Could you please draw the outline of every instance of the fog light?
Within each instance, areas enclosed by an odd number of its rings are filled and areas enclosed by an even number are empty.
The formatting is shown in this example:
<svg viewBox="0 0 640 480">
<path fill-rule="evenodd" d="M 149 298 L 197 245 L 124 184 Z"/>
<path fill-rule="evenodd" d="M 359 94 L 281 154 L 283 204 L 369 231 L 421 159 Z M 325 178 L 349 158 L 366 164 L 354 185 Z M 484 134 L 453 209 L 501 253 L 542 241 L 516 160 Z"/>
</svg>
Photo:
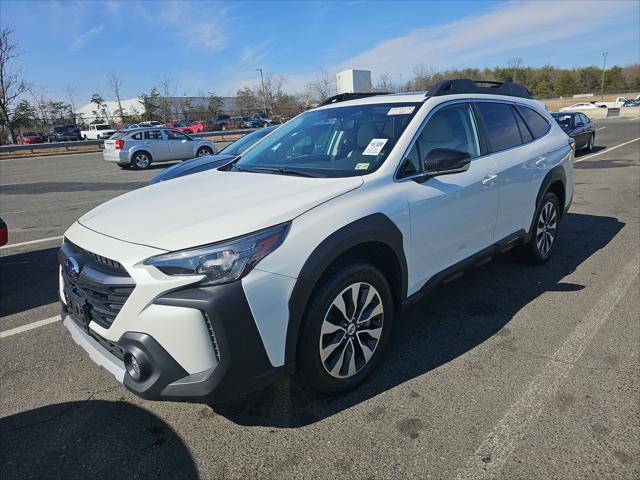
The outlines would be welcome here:
<svg viewBox="0 0 640 480">
<path fill-rule="evenodd" d="M 134 355 L 130 354 L 126 354 L 125 359 L 125 366 L 129 375 L 135 380 L 138 381 L 142 379 L 142 370 L 140 365 L 137 359 Z"/>
</svg>

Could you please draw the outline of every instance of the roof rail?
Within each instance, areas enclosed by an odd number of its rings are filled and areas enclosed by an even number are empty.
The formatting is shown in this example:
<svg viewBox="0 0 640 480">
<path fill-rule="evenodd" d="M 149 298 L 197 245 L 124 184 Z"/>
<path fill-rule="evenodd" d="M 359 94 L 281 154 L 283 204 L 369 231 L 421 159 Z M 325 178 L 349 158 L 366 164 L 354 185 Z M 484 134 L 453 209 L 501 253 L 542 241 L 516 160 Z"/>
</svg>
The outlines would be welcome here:
<svg viewBox="0 0 640 480">
<path fill-rule="evenodd" d="M 459 94 L 487 94 L 512 96 L 531 99 L 533 97 L 530 91 L 522 85 L 511 82 L 502 82 L 465 79 L 451 79 L 438 82 L 427 91 L 426 96 L 437 96 Z"/>
<path fill-rule="evenodd" d="M 332 96 L 325 100 L 318 106 L 323 106 L 340 102 L 357 99 L 364 98 L 372 96 L 385 95 L 389 93 L 385 92 L 353 92 L 351 93 L 344 93 Z"/>
</svg>

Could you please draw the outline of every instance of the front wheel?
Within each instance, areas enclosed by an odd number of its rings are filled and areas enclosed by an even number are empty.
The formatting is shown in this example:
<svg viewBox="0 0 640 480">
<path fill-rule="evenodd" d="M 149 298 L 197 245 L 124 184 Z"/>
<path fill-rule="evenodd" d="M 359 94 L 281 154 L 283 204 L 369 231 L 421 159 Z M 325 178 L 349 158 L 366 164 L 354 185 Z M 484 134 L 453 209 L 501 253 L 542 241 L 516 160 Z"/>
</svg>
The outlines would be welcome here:
<svg viewBox="0 0 640 480">
<path fill-rule="evenodd" d="M 546 192 L 541 202 L 536 211 L 529 241 L 515 249 L 516 258 L 524 263 L 531 264 L 543 264 L 549 259 L 553 251 L 557 237 L 560 218 L 560 205 L 557 196 L 551 192 Z"/>
<path fill-rule="evenodd" d="M 200 147 L 197 151 L 197 156 L 200 157 L 210 155 L 214 154 L 213 153 L 213 151 L 208 147 Z"/>
<path fill-rule="evenodd" d="M 150 154 L 144 151 L 140 151 L 135 153 L 133 157 L 131 162 L 131 166 L 136 169 L 141 170 L 147 169 L 151 163 L 151 158 Z"/>
<path fill-rule="evenodd" d="M 299 375 L 305 384 L 313 390 L 324 392 L 341 392 L 356 387 L 368 377 L 380 362 L 389 339 L 393 320 L 393 301 L 389 284 L 381 272 L 368 263 L 354 263 L 343 268 L 320 284 L 312 296 L 304 317 L 299 339 L 298 354 Z"/>
</svg>

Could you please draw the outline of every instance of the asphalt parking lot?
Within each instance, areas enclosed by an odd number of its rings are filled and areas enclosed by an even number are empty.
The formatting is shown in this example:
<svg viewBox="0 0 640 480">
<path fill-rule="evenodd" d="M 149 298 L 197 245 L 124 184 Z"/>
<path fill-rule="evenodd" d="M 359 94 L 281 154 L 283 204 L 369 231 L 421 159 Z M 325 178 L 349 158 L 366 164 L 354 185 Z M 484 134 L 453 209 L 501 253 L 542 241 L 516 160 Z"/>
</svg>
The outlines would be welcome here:
<svg viewBox="0 0 640 480">
<path fill-rule="evenodd" d="M 0 214 L 10 227 L 10 246 L 0 249 L 0 478 L 381 478 L 479 478 L 640 479 L 640 309 L 638 280 L 640 240 L 640 120 L 610 118 L 596 121 L 598 150 L 577 156 L 576 191 L 572 208 L 564 220 L 553 260 L 543 267 L 523 267 L 506 254 L 435 291 L 398 319 L 385 364 L 361 389 L 336 398 L 309 394 L 289 379 L 225 405 L 214 406 L 144 401 L 128 393 L 111 375 L 97 367 L 73 341 L 58 320 L 20 332 L 40 320 L 54 319 L 58 313 L 56 251 L 64 231 L 77 217 L 106 200 L 144 185 L 161 167 L 141 172 L 124 170 L 102 161 L 100 153 L 0 160 Z"/>
</svg>

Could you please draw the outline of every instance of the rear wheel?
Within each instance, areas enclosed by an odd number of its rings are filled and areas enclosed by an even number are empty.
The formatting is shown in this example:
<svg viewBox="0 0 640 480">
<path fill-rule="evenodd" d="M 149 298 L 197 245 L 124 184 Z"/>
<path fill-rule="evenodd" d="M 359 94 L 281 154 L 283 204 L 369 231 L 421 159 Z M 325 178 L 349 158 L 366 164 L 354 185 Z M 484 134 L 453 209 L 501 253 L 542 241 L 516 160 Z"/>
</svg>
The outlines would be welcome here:
<svg viewBox="0 0 640 480">
<path fill-rule="evenodd" d="M 197 156 L 200 157 L 210 155 L 214 154 L 213 153 L 212 149 L 208 147 L 200 147 L 197 151 Z"/>
<path fill-rule="evenodd" d="M 144 151 L 140 151 L 135 153 L 131 161 L 131 167 L 136 169 L 141 170 L 145 169 L 149 167 L 151 163 L 151 156 L 148 152 Z"/>
<path fill-rule="evenodd" d="M 387 281 L 380 271 L 368 263 L 354 263 L 343 268 L 321 283 L 311 299 L 303 320 L 298 349 L 299 374 L 306 385 L 314 390 L 324 392 L 340 392 L 356 387 L 370 375 L 380 361 L 390 336 L 393 319 L 393 302 L 390 288 Z"/>
<path fill-rule="evenodd" d="M 528 242 L 520 246 L 515 250 L 516 256 L 520 261 L 530 264 L 543 264 L 549 259 L 553 251 L 557 236 L 560 218 L 560 206 L 557 196 L 551 192 L 546 192 L 541 202 L 536 211 L 530 239 Z"/>
</svg>

